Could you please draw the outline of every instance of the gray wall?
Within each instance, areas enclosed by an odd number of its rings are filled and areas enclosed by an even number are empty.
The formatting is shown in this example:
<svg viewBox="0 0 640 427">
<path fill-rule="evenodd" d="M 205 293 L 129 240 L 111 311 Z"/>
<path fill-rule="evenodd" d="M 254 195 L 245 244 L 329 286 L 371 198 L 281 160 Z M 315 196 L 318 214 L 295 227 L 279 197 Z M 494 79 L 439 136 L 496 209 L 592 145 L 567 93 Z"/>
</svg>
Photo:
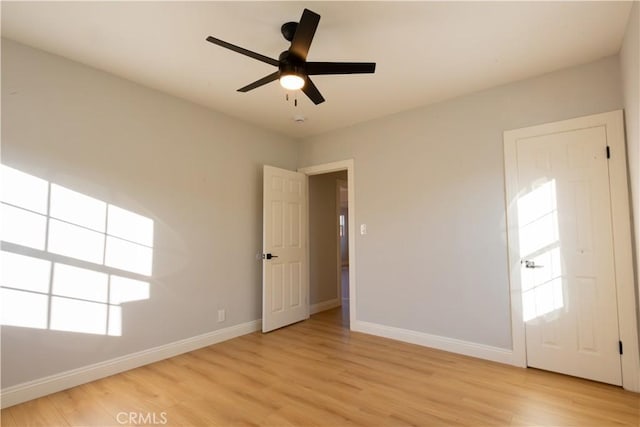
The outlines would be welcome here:
<svg viewBox="0 0 640 427">
<path fill-rule="evenodd" d="M 350 158 L 355 160 L 355 224 L 367 224 L 368 235 L 357 235 L 355 267 L 357 271 L 357 315 L 359 320 L 504 348 L 511 348 L 509 293 L 506 238 L 503 151 L 503 130 L 510 129 L 623 108 L 618 57 L 610 57 L 596 62 L 499 87 L 304 140 L 300 153 L 300 167 Z"/>
<path fill-rule="evenodd" d="M 294 170 L 296 166 L 297 144 L 290 139 L 246 124 L 195 105 L 78 64 L 7 40 L 2 40 L 2 163 L 150 218 L 155 222 L 154 257 L 149 300 L 124 304 L 122 337 L 59 332 L 2 326 L 2 388 L 260 318 L 261 314 L 261 262 L 255 258 L 262 246 L 262 164 L 268 164 Z M 217 308 L 227 309 L 227 321 L 217 323 Z"/>
<path fill-rule="evenodd" d="M 625 115 L 626 136 L 628 161 L 629 168 L 632 211 L 634 218 L 636 267 L 636 288 L 640 296 L 638 278 L 640 271 L 640 149 L 640 38 L 640 4 L 636 1 L 632 7 L 620 57 Z"/>
<path fill-rule="evenodd" d="M 338 261 L 337 206 L 337 180 L 347 180 L 347 171 L 309 176 L 309 228 L 310 254 L 310 303 L 315 304 L 338 298 L 338 278 L 337 265 Z"/>
</svg>

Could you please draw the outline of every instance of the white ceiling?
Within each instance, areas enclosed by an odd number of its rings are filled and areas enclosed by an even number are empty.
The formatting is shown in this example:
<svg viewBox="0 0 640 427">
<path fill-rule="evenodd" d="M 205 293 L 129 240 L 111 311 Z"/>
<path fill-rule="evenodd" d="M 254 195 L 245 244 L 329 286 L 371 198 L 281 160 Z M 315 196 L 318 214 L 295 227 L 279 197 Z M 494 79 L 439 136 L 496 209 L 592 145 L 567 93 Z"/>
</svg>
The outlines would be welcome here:
<svg viewBox="0 0 640 427">
<path fill-rule="evenodd" d="M 630 2 L 308 2 L 18 2 L 2 1 L 2 36 L 57 54 L 298 139 L 498 85 L 598 59 L 619 52 L 631 6 Z M 286 21 L 298 21 L 304 7 L 314 11 L 322 17 L 308 56 L 309 61 L 370 61 L 378 63 L 373 75 L 317 76 L 313 78 L 327 102 L 315 106 L 300 92 L 297 107 L 285 100 L 284 90 L 275 82 L 247 93 L 238 93 L 237 89 L 274 71 L 274 67 L 206 42 L 205 38 L 210 35 L 274 58 L 289 46 L 280 33 L 280 26 Z M 303 125 L 292 121 L 295 115 L 306 116 Z"/>
</svg>

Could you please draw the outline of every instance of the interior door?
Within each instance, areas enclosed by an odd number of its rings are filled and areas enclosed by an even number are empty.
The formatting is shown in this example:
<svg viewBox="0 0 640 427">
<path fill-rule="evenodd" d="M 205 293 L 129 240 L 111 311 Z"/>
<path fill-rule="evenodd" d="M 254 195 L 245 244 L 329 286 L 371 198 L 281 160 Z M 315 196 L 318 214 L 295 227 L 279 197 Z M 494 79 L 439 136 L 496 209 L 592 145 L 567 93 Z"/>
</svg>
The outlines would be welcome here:
<svg viewBox="0 0 640 427">
<path fill-rule="evenodd" d="M 307 244 L 307 175 L 265 165 L 263 173 L 263 305 L 262 330 L 266 332 L 309 318 L 306 248 Z"/>
<path fill-rule="evenodd" d="M 618 347 L 619 337 L 608 170 L 606 130 L 604 126 L 587 128 L 523 138 L 517 141 L 518 194 L 517 205 L 518 237 L 521 265 L 521 276 L 527 362 L 529 366 L 618 385 L 622 384 L 621 361 Z"/>
</svg>

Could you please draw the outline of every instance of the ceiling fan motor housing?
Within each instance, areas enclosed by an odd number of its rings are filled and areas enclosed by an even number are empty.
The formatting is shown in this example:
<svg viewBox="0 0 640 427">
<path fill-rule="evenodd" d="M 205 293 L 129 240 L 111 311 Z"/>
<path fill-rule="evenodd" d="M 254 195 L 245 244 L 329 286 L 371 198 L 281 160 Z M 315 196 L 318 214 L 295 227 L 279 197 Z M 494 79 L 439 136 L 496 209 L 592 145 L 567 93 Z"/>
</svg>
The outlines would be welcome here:
<svg viewBox="0 0 640 427">
<path fill-rule="evenodd" d="M 289 51 L 283 51 L 279 56 L 279 71 L 281 76 L 283 75 L 292 74 L 300 76 L 306 79 L 307 75 L 306 71 L 305 62 L 304 60 L 298 58 Z"/>
</svg>

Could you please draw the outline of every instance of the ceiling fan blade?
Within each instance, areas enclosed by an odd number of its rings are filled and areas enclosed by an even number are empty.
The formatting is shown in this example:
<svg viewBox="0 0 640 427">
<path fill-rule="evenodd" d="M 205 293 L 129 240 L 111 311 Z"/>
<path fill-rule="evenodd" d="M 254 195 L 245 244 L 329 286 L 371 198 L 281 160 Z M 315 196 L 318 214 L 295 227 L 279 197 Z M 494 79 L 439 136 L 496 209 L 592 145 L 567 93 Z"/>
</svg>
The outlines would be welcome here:
<svg viewBox="0 0 640 427">
<path fill-rule="evenodd" d="M 275 59 L 253 52 L 243 48 L 224 41 L 210 36 L 205 39 L 212 43 L 231 50 L 236 52 L 266 63 L 274 66 L 278 66 L 279 62 Z"/>
<path fill-rule="evenodd" d="M 307 55 L 316 30 L 321 16 L 305 8 L 295 31 L 295 33 L 289 51 L 302 60 L 306 60 Z"/>
<path fill-rule="evenodd" d="M 256 81 L 248 85 L 237 90 L 239 92 L 247 92 L 256 88 L 264 85 L 278 79 L 279 77 L 279 71 L 277 71 Z"/>
<path fill-rule="evenodd" d="M 325 100 L 315 85 L 307 76 L 305 84 L 302 89 L 302 90 L 312 101 L 315 105 L 317 105 L 325 101 Z"/>
<path fill-rule="evenodd" d="M 341 74 L 350 74 L 371 73 L 375 73 L 376 63 L 359 63 L 337 62 L 306 62 L 306 71 L 308 75 L 318 75 Z"/>
</svg>

